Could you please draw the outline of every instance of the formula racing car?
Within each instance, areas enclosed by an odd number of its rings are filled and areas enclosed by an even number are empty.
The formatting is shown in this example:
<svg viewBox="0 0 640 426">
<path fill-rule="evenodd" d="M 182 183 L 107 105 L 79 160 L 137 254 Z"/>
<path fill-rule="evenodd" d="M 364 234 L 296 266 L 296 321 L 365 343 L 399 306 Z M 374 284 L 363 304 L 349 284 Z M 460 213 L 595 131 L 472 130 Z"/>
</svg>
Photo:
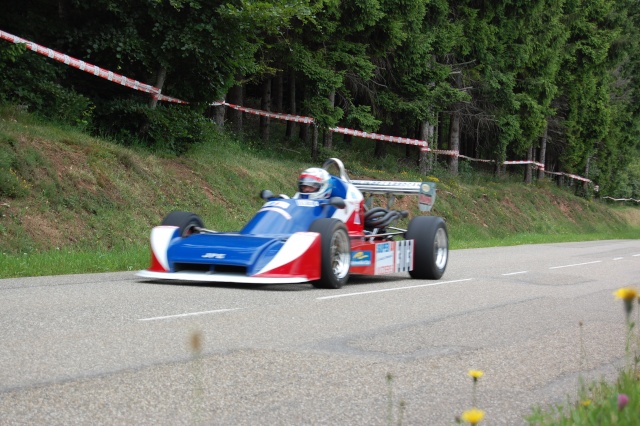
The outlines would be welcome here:
<svg viewBox="0 0 640 426">
<path fill-rule="evenodd" d="M 431 183 L 351 180 L 340 160 L 333 158 L 326 161 L 321 168 L 311 168 L 304 171 L 299 177 L 299 191 L 291 198 L 264 190 L 259 194 L 265 201 L 254 217 L 238 232 L 221 232 L 207 229 L 199 216 L 191 212 L 173 211 L 166 216 L 160 225 L 151 230 L 151 264 L 149 268 L 138 272 L 138 276 L 151 279 L 260 284 L 276 284 L 310 282 L 315 287 L 336 289 L 344 285 L 351 275 L 377 275 L 404 272 L 417 279 L 438 279 L 444 274 L 448 259 L 448 236 L 444 219 L 434 216 L 415 216 L 410 220 L 406 230 L 396 227 L 398 221 L 408 217 L 408 212 L 391 209 L 397 195 L 417 195 L 428 210 L 436 195 Z M 373 200 L 386 196 L 387 207 L 373 207 Z M 328 172 L 337 168 L 336 175 Z"/>
</svg>

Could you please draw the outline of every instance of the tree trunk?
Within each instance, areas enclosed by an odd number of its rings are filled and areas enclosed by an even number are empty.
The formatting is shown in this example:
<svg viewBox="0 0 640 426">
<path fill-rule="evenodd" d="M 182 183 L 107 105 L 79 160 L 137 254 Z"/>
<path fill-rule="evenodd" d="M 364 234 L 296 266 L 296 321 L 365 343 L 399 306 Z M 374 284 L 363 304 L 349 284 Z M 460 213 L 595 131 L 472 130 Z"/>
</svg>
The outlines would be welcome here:
<svg viewBox="0 0 640 426">
<path fill-rule="evenodd" d="M 590 162 L 593 157 L 589 157 L 587 160 L 585 168 L 585 178 L 589 179 Z M 584 196 L 586 197 L 588 194 L 588 183 L 587 181 L 583 181 L 583 186 Z"/>
<path fill-rule="evenodd" d="M 525 184 L 531 184 L 532 182 L 532 164 L 526 164 L 525 167 Z M 527 161 L 533 161 L 533 148 L 529 147 L 527 155 Z"/>
<path fill-rule="evenodd" d="M 68 15 L 67 12 L 68 9 L 66 0 L 59 0 L 58 3 L 58 16 L 60 20 L 65 21 L 66 21 Z"/>
<path fill-rule="evenodd" d="M 263 83 L 262 88 L 261 109 L 264 111 L 271 112 L 271 93 L 272 85 L 271 78 L 266 78 Z M 266 145 L 269 141 L 270 125 L 270 117 L 260 116 L 260 131 L 262 143 Z"/>
<path fill-rule="evenodd" d="M 214 106 L 214 120 L 216 124 L 220 127 L 224 127 L 224 121 L 226 109 L 225 105 L 216 105 L 218 106 Z"/>
<path fill-rule="evenodd" d="M 383 158 L 386 154 L 386 142 L 378 140 L 376 140 L 375 144 L 374 153 L 374 157 L 378 159 L 379 159 Z"/>
<path fill-rule="evenodd" d="M 274 106 L 273 110 L 280 113 L 283 112 L 283 76 L 282 72 L 278 72 L 273 80 L 273 91 L 272 89 L 273 94 Z"/>
<path fill-rule="evenodd" d="M 162 90 L 166 77 L 166 73 L 167 71 L 165 67 L 160 67 L 160 68 L 157 73 L 155 87 L 161 90 Z M 152 98 L 149 103 L 149 108 L 153 109 L 157 106 L 158 100 L 157 98 L 153 97 Z"/>
<path fill-rule="evenodd" d="M 313 162 L 317 162 L 318 160 L 318 127 L 315 125 L 309 125 L 312 126 L 312 132 L 311 153 L 311 157 Z"/>
<path fill-rule="evenodd" d="M 289 113 L 293 115 L 297 115 L 296 106 L 296 78 L 294 70 L 290 69 L 288 74 L 289 78 Z M 290 140 L 295 132 L 295 121 L 287 121 L 286 131 L 285 136 Z"/>
<path fill-rule="evenodd" d="M 429 146 L 433 149 L 435 130 L 435 126 L 426 120 L 421 123 L 419 139 L 427 142 Z M 419 159 L 419 167 L 421 175 L 425 175 L 432 170 L 433 153 L 428 151 L 422 151 L 421 149 Z"/>
<path fill-rule="evenodd" d="M 243 127 L 243 112 L 235 109 L 230 109 L 230 115 L 229 113 L 230 120 L 233 126 L 233 130 L 237 133 L 241 135 Z M 229 103 L 237 105 L 243 105 L 243 88 L 241 84 L 239 84 L 232 87 L 229 91 Z M 239 76 L 236 81 L 240 81 Z"/>
<path fill-rule="evenodd" d="M 546 150 L 548 139 L 548 123 L 544 129 L 543 135 L 541 139 L 541 144 L 539 154 L 539 160 L 538 160 L 541 164 L 545 165 L 545 169 L 542 168 L 538 170 L 538 180 L 542 180 L 545 176 L 546 164 Z"/>
<path fill-rule="evenodd" d="M 460 143 L 460 115 L 459 111 L 456 111 L 451 114 L 450 133 L 450 138 L 449 149 L 455 151 L 459 151 Z M 448 161 L 449 167 L 450 172 L 454 175 L 458 175 L 458 156 L 451 156 Z"/>
<path fill-rule="evenodd" d="M 333 131 L 332 133 L 329 129 L 325 129 L 324 132 L 323 142 L 323 146 L 327 149 L 332 149 Z M 329 94 L 328 98 L 332 109 L 335 107 L 335 89 L 333 89 Z"/>
</svg>

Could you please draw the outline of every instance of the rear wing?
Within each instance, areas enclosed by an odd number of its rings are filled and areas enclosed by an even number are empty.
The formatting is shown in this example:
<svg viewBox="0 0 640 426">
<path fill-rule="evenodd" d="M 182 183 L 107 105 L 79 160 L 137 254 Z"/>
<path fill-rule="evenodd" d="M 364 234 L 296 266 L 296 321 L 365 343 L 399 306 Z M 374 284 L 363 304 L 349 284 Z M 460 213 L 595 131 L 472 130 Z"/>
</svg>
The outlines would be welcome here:
<svg viewBox="0 0 640 426">
<path fill-rule="evenodd" d="M 330 158 L 324 162 L 323 167 L 326 171 L 333 167 L 337 168 L 339 177 L 343 180 L 352 184 L 361 192 L 365 198 L 365 206 L 368 210 L 372 207 L 373 195 L 380 194 L 386 195 L 387 201 L 387 208 L 391 209 L 397 195 L 419 195 L 419 211 L 430 211 L 435 201 L 436 195 L 436 184 L 433 182 L 407 182 L 385 181 L 351 180 L 348 175 L 342 161 L 336 158 Z"/>
<path fill-rule="evenodd" d="M 352 180 L 350 181 L 356 188 L 362 192 L 365 197 L 365 204 L 368 210 L 372 207 L 373 195 L 379 194 L 386 195 L 388 207 L 386 208 L 391 208 L 396 195 L 419 195 L 419 205 L 420 211 L 430 211 L 435 201 L 436 195 L 436 184 L 433 182 L 408 182 L 386 181 Z"/>
</svg>

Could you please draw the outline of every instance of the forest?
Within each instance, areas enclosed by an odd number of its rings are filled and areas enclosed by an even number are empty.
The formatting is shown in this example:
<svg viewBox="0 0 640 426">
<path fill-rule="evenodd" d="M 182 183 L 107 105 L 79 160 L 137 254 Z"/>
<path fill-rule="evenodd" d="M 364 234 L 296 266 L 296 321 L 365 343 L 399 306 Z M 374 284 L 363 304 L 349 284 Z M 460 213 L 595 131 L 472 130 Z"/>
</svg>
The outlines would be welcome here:
<svg viewBox="0 0 640 426">
<path fill-rule="evenodd" d="M 426 174 L 439 165 L 455 175 L 466 157 L 491 161 L 494 174 L 506 173 L 505 160 L 523 160 L 545 166 L 528 165 L 522 178 L 528 183 L 556 174 L 575 174 L 591 181 L 583 186 L 586 195 L 596 190 L 609 196 L 640 198 L 640 2 L 633 0 L 228 0 L 27 0 L 3 4 L 0 30 L 161 89 L 161 94 L 187 101 L 179 105 L 99 78 L 27 50 L 23 44 L 0 40 L 0 102 L 18 105 L 40 115 L 122 142 L 180 154 L 198 141 L 203 127 L 213 122 L 234 132 L 254 132 L 265 145 L 282 143 L 273 134 L 274 119 L 249 117 L 241 111 L 214 103 L 223 100 L 230 104 L 314 118 L 314 126 L 282 121 L 284 138 L 299 138 L 314 158 L 320 149 L 330 150 L 335 142 L 348 146 L 352 137 L 331 132 L 336 126 L 428 142 L 431 152 L 407 144 L 405 156 Z M 372 156 L 383 157 L 389 148 L 387 141 L 371 142 Z M 434 155 L 439 150 L 449 150 L 457 155 Z"/>
</svg>

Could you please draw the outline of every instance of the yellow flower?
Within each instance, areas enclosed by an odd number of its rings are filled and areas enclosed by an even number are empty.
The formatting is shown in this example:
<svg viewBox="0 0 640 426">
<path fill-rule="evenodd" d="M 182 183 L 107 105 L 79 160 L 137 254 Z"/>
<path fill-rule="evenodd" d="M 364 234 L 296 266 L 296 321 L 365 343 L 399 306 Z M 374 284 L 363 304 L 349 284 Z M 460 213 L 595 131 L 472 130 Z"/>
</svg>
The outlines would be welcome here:
<svg viewBox="0 0 640 426">
<path fill-rule="evenodd" d="M 637 297 L 638 297 L 638 293 L 636 289 L 628 287 L 618 289 L 616 292 L 612 293 L 616 296 L 616 298 L 622 299 L 625 301 L 631 301 Z"/>
<path fill-rule="evenodd" d="M 469 370 L 468 375 L 474 379 L 475 380 L 479 379 L 480 378 L 484 375 L 483 371 L 479 370 Z"/>
<path fill-rule="evenodd" d="M 475 425 L 481 421 L 484 418 L 485 412 L 476 408 L 474 408 L 469 410 L 464 411 L 461 417 L 463 421 L 470 423 L 471 425 Z"/>
<path fill-rule="evenodd" d="M 592 401 L 589 399 L 584 400 L 580 401 L 580 404 L 584 407 L 588 407 L 591 403 Z"/>
</svg>

